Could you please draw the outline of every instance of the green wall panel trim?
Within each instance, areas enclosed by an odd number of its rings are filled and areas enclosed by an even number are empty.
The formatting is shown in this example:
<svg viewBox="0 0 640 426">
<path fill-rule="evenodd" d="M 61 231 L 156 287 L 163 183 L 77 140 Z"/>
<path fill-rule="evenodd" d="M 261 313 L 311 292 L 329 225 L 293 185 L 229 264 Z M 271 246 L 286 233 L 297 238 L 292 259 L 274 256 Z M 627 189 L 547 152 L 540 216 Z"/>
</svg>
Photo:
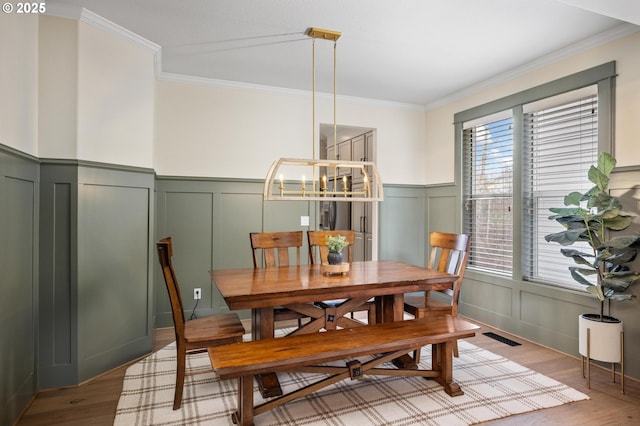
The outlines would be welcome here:
<svg viewBox="0 0 640 426">
<path fill-rule="evenodd" d="M 117 172 L 126 172 L 127 174 L 134 173 L 139 173 L 143 175 L 151 176 L 155 177 L 154 170 L 150 168 L 139 167 L 135 166 L 123 165 L 75 159 L 57 159 L 44 158 L 40 159 L 42 165 L 56 166 L 54 165 L 65 166 L 80 170 L 103 170 L 107 171 L 109 170 Z"/>
<path fill-rule="evenodd" d="M 40 159 L 34 156 L 21 151 L 4 144 L 0 143 L 0 158 L 3 162 L 2 169 L 7 170 L 6 167 L 17 166 L 15 170 L 22 168 L 23 165 L 30 165 L 29 167 L 35 166 L 36 170 L 38 165 L 40 164 Z"/>
<path fill-rule="evenodd" d="M 41 182 L 41 201 L 46 210 L 40 217 L 41 228 L 39 245 L 43 253 L 54 253 L 54 256 L 42 256 L 40 260 L 40 351 L 39 355 L 41 368 L 48 365 L 68 365 L 73 362 L 71 341 L 76 339 L 70 332 L 72 324 L 72 318 L 75 318 L 75 308 L 72 304 L 72 282 L 75 278 L 75 273 L 72 269 L 73 260 L 72 251 L 72 228 L 71 217 L 74 210 L 73 196 L 74 190 L 69 182 L 59 183 Z M 48 206 L 52 207 L 53 214 L 48 214 Z"/>
<path fill-rule="evenodd" d="M 232 180 L 228 179 L 206 178 L 171 178 L 164 176 L 158 176 L 156 180 L 156 185 L 159 191 L 168 192 L 201 192 L 220 193 L 224 192 L 229 193 L 244 193 L 259 194 L 262 198 L 263 188 L 263 182 L 254 180 L 244 179 Z"/>
<path fill-rule="evenodd" d="M 42 226 L 40 238 L 41 262 L 40 274 L 42 281 L 39 377 L 39 388 L 73 385 L 102 373 L 151 351 L 153 322 L 152 249 L 151 239 L 155 212 L 154 203 L 155 177 L 153 172 L 145 169 L 70 161 L 43 161 L 41 166 L 42 176 L 41 182 L 42 200 L 40 215 Z"/>
<path fill-rule="evenodd" d="M 41 164 L 40 197 L 40 233 L 39 237 L 40 263 L 39 271 L 40 279 L 39 364 L 38 385 L 40 389 L 61 386 L 69 386 L 79 383 L 78 373 L 77 316 L 77 295 L 76 291 L 77 273 L 77 217 L 78 171 L 77 166 L 65 164 Z"/>
<path fill-rule="evenodd" d="M 13 424 L 35 395 L 37 388 L 37 375 L 38 291 L 38 250 L 37 243 L 39 228 L 38 220 L 39 198 L 39 164 L 33 158 L 0 146 L 0 242 L 0 286 L 2 293 L 0 300 L 0 341 L 12 343 L 0 345 L 0 383 L 2 383 L 2 396 L 0 400 L 0 424 Z"/>
</svg>

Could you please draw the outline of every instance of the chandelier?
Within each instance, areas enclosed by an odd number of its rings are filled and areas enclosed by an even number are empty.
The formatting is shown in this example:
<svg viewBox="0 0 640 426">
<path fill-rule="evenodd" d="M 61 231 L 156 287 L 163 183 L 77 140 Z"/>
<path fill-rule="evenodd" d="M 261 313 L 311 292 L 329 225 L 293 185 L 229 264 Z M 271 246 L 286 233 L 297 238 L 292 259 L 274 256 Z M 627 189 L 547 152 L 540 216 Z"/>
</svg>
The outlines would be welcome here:
<svg viewBox="0 0 640 426">
<path fill-rule="evenodd" d="M 273 162 L 267 174 L 265 181 L 263 193 L 264 200 L 323 201 L 330 197 L 332 201 L 383 201 L 383 187 L 375 164 L 370 161 L 346 161 L 337 159 L 336 95 L 336 62 L 337 40 L 342 36 L 340 32 L 315 28 L 309 28 L 305 34 L 312 39 L 312 159 L 281 158 Z M 333 127 L 334 159 L 316 159 L 316 134 L 315 127 L 316 123 L 315 110 L 316 105 L 315 68 L 315 39 L 330 40 L 334 42 L 333 61 Z M 362 183 L 355 190 L 347 176 L 362 176 Z"/>
</svg>

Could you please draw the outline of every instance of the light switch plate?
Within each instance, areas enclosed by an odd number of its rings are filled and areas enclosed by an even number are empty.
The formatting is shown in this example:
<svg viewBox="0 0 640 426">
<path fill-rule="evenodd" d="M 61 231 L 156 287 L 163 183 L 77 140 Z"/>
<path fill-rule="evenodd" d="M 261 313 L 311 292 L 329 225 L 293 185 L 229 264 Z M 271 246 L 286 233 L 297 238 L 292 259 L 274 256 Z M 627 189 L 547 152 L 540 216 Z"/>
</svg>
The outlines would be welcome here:
<svg viewBox="0 0 640 426">
<path fill-rule="evenodd" d="M 309 220 L 309 216 L 301 216 L 300 219 L 300 226 L 309 226 L 310 222 Z"/>
</svg>

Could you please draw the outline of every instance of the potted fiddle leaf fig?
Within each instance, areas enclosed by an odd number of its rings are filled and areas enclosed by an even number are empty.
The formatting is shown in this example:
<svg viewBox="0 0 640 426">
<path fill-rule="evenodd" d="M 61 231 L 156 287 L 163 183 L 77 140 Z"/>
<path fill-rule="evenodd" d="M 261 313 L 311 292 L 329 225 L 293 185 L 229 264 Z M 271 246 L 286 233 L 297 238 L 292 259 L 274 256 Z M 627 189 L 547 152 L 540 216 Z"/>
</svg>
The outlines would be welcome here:
<svg viewBox="0 0 640 426">
<path fill-rule="evenodd" d="M 327 236 L 327 246 L 329 251 L 328 256 L 328 263 L 332 265 L 337 265 L 342 263 L 343 257 L 342 251 L 349 244 L 347 241 L 345 236 L 341 235 L 337 235 L 335 236 Z"/>
<path fill-rule="evenodd" d="M 573 258 L 576 265 L 569 267 L 572 278 L 587 289 L 600 303 L 600 314 L 582 314 L 579 319 L 579 352 L 584 356 L 605 362 L 621 362 L 620 342 L 623 323 L 618 319 L 605 314 L 605 302 L 610 315 L 611 301 L 621 301 L 634 299 L 634 295 L 626 293 L 630 286 L 640 278 L 640 274 L 632 269 L 632 263 L 636 257 L 640 241 L 640 235 L 613 235 L 612 231 L 623 231 L 631 225 L 634 216 L 623 211 L 620 201 L 609 194 L 608 188 L 610 175 L 617 162 L 608 152 L 599 155 L 597 167 L 592 165 L 588 173 L 588 178 L 595 186 L 585 193 L 573 192 L 564 197 L 564 207 L 550 209 L 554 214 L 548 218 L 556 221 L 566 228 L 562 231 L 544 236 L 546 241 L 558 243 L 563 246 L 570 246 L 577 242 L 586 242 L 591 250 L 585 251 L 569 248 L 562 248 L 561 252 L 564 256 Z M 587 348 L 587 328 L 590 332 L 590 348 Z M 604 334 L 600 337 L 599 329 L 603 329 Z"/>
</svg>

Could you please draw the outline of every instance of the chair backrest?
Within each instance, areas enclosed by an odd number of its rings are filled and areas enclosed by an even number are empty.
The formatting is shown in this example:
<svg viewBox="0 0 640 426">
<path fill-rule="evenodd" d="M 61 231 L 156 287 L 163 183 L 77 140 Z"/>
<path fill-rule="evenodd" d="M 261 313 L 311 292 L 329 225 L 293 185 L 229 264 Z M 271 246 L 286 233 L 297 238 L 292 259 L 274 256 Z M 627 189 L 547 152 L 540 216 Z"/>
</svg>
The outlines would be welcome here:
<svg viewBox="0 0 640 426">
<path fill-rule="evenodd" d="M 470 245 L 470 237 L 466 234 L 459 234 L 435 232 L 431 232 L 429 237 L 430 247 L 430 254 L 429 267 L 442 272 L 452 273 L 459 276 L 452 290 L 443 291 L 451 296 L 451 301 L 454 311 L 454 316 L 457 312 L 457 308 L 462 281 L 468 260 Z"/>
<path fill-rule="evenodd" d="M 171 236 L 160 240 L 157 244 L 157 248 L 159 259 L 169 296 L 172 312 L 176 337 L 176 341 L 182 341 L 184 338 L 184 327 L 185 321 L 180 291 L 178 283 L 172 263 L 173 248 L 172 247 Z"/>
<path fill-rule="evenodd" d="M 329 252 L 327 245 L 327 237 L 332 236 L 343 235 L 349 244 L 345 249 L 347 254 L 347 260 L 350 264 L 353 260 L 353 247 L 355 240 L 355 231 L 351 230 L 334 230 L 330 231 L 307 231 L 309 250 L 309 256 L 311 264 L 327 263 L 328 252 Z"/>
<path fill-rule="evenodd" d="M 287 266 L 291 264 L 289 250 L 290 248 L 295 249 L 296 257 L 296 264 L 300 265 L 300 252 L 303 239 L 303 235 L 302 231 L 292 231 L 290 232 L 270 232 L 250 233 L 251 247 L 252 247 L 254 268 L 261 268 L 260 255 L 262 253 L 264 261 L 264 267 Z"/>
</svg>

